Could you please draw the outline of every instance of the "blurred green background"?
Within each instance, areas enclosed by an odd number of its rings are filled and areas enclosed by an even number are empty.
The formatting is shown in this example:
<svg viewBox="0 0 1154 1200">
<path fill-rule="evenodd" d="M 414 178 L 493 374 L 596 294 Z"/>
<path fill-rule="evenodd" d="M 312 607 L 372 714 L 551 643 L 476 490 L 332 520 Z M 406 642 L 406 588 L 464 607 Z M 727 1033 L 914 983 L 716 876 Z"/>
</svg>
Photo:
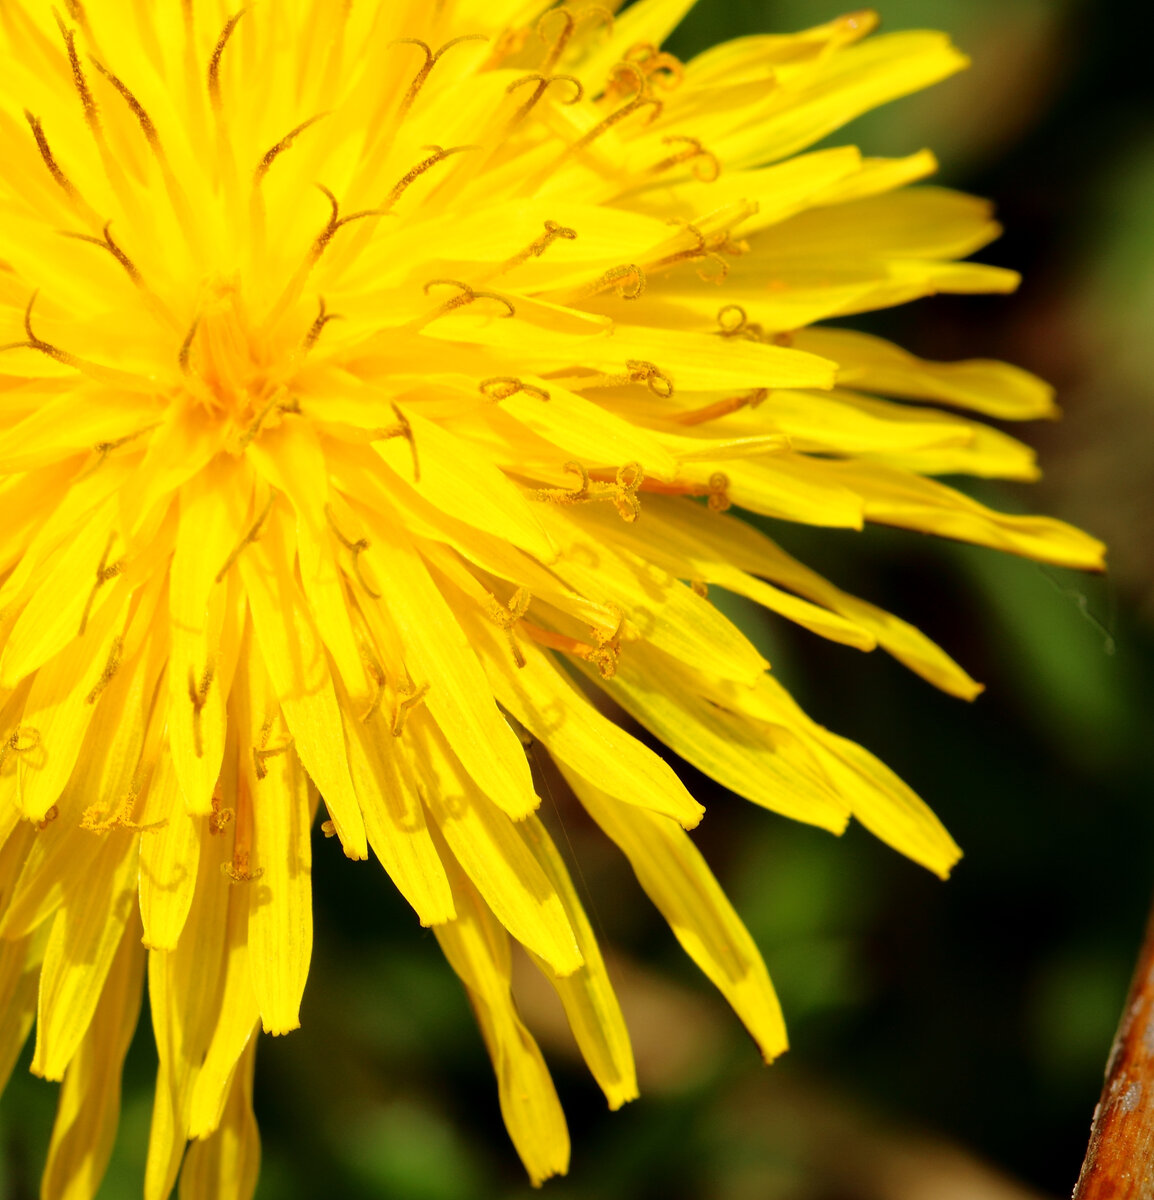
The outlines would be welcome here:
<svg viewBox="0 0 1154 1200">
<path fill-rule="evenodd" d="M 971 72 L 863 118 L 833 140 L 879 155 L 932 147 L 943 162 L 940 181 L 994 198 L 1009 232 L 981 257 L 1026 273 L 1016 297 L 942 297 L 869 319 L 866 325 L 929 357 L 996 356 L 1025 365 L 1058 384 L 1065 419 L 1023 431 L 1043 452 L 1043 484 L 969 489 L 1003 508 L 1046 511 L 1080 523 L 1112 544 L 1110 575 L 1093 580 L 910 534 L 770 528 L 772 535 L 839 584 L 921 625 L 989 687 L 973 706 L 940 695 L 882 655 L 860 655 L 734 607 L 800 701 L 817 719 L 875 751 L 932 803 L 967 853 L 951 881 L 942 884 L 855 829 L 839 840 L 754 809 L 685 771 L 709 811 L 697 837 L 762 948 L 788 1014 L 793 1050 L 767 1070 L 720 999 L 692 969 L 622 863 L 560 798 L 547 798 L 545 820 L 582 865 L 579 883 L 606 947 L 636 1041 L 643 1098 L 608 1114 L 546 996 L 526 978 L 522 1005 L 552 1064 L 574 1137 L 572 1174 L 546 1186 L 554 1200 L 689 1200 L 1014 1200 L 1070 1194 L 1154 884 L 1154 759 L 1149 730 L 1154 698 L 1154 410 L 1149 387 L 1154 320 L 1154 107 L 1136 3 L 1083 0 L 883 0 L 883 28 L 944 28 L 975 59 Z M 318 842 L 315 868 L 317 945 L 301 1031 L 259 1047 L 256 1103 L 264 1140 L 261 1200 L 315 1197 L 479 1200 L 532 1194 L 501 1125 L 490 1067 L 457 980 L 375 865 L 350 866 L 331 843 Z M 17 1070 L 0 1107 L 0 1196 L 35 1196 L 57 1090 Z M 828 0 L 702 0 L 668 47 L 684 57 L 724 37 L 817 24 L 848 7 Z M 140 1195 L 155 1059 L 146 1020 L 129 1057 L 121 1133 L 102 1197 L 119 1200 Z"/>
</svg>

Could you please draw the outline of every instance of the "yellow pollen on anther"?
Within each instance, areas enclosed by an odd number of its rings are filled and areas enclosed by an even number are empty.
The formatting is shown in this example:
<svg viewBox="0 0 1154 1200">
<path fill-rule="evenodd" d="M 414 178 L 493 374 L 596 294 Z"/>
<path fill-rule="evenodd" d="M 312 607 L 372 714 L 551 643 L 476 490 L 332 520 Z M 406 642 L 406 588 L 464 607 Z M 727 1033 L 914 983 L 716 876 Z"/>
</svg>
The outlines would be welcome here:
<svg viewBox="0 0 1154 1200">
<path fill-rule="evenodd" d="M 520 669 L 526 665 L 526 660 L 516 640 L 514 628 L 524 617 L 531 603 L 532 597 L 528 590 L 522 587 L 515 590 L 507 605 L 502 605 L 498 599 L 489 592 L 485 593 L 484 607 L 487 617 L 506 634 L 515 665 Z"/>
<path fill-rule="evenodd" d="M 271 746 L 267 745 L 275 721 L 270 719 L 265 721 L 262 728 L 260 744 L 252 749 L 255 774 L 258 781 L 267 777 L 268 771 L 266 764 L 267 759 L 286 753 L 292 745 L 292 738 L 288 739 L 284 742 Z"/>
<path fill-rule="evenodd" d="M 516 377 L 494 377 L 480 381 L 478 387 L 482 394 L 494 401 L 499 401 L 507 399 L 518 393 L 523 392 L 545 402 L 550 401 L 550 394 L 546 389 L 527 383 Z"/>
<path fill-rule="evenodd" d="M 395 425 L 376 429 L 370 432 L 370 441 L 387 440 L 398 437 L 404 438 L 409 444 L 412 458 L 414 483 L 420 482 L 420 468 L 417 448 L 410 422 L 395 402 L 390 405 L 398 421 Z"/>
<path fill-rule="evenodd" d="M 190 666 L 188 678 L 188 693 L 193 709 L 193 726 L 194 752 L 197 758 L 203 757 L 203 749 L 201 715 L 207 701 L 209 690 L 215 677 L 215 663 L 210 660 L 198 683 Z"/>
<path fill-rule="evenodd" d="M 80 623 L 78 637 L 85 634 L 92 609 L 99 591 L 105 584 L 122 573 L 126 562 L 123 558 L 112 563 L 108 564 L 108 557 L 117 539 L 117 535 L 113 532 L 109 537 L 106 547 L 99 562 L 96 573 L 96 579 L 83 610 Z"/>
<path fill-rule="evenodd" d="M 86 697 L 86 703 L 90 705 L 94 704 L 113 679 L 121 664 L 123 649 L 123 638 L 119 635 L 113 638 L 107 661 L 97 682 Z"/>
</svg>

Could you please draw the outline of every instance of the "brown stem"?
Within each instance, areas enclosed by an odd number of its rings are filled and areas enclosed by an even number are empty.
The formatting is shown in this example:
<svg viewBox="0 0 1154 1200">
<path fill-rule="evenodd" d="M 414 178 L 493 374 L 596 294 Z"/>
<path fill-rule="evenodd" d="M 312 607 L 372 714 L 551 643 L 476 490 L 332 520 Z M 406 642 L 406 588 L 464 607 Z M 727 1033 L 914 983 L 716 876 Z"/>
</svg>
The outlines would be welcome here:
<svg viewBox="0 0 1154 1200">
<path fill-rule="evenodd" d="M 1106 1068 L 1105 1084 L 1095 1112 L 1086 1156 L 1072 1200 L 1152 1200 L 1154 1196 L 1154 915 L 1152 911 L 1137 966 Z"/>
</svg>

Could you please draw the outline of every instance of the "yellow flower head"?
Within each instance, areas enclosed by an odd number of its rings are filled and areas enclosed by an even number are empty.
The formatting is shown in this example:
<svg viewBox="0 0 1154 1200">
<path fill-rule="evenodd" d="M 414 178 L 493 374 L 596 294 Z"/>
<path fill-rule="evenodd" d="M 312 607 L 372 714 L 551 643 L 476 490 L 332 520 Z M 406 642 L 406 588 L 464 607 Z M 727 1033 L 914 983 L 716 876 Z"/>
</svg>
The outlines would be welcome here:
<svg viewBox="0 0 1154 1200">
<path fill-rule="evenodd" d="M 625 11 L 517 0 L 262 0 L 239 12 L 205 0 L 4 0 L 0 22 L 0 1081 L 36 1020 L 34 1072 L 63 1082 L 43 1195 L 92 1197 L 116 1129 L 120 1065 L 137 1017 L 145 962 L 159 1065 L 145 1195 L 167 1197 L 183 1160 L 183 1196 L 248 1196 L 259 1158 L 250 1101 L 255 1032 L 294 1030 L 312 948 L 310 865 L 315 811 L 350 859 L 374 852 L 465 983 L 497 1071 L 503 1115 L 534 1182 L 566 1169 L 569 1137 L 547 1070 L 510 997 L 510 937 L 521 943 L 560 994 L 579 1045 L 613 1108 L 637 1094 L 628 1036 L 591 929 L 537 809 L 526 744 L 543 746 L 707 976 L 723 991 L 769 1060 L 786 1048 L 780 1012 L 760 955 L 685 832 L 703 812 L 663 761 L 601 714 L 603 692 L 684 758 L 757 805 L 839 832 L 851 817 L 943 876 L 959 851 L 923 804 L 875 759 L 808 720 L 706 593 L 714 584 L 859 650 L 881 646 L 942 689 L 969 698 L 979 685 L 911 626 L 831 586 L 728 511 L 733 506 L 808 524 L 859 528 L 866 519 L 961 538 L 1063 565 L 1098 568 L 1100 544 L 1056 521 L 997 514 L 928 477 L 944 472 L 1032 479 L 1032 454 L 1013 438 L 961 416 L 885 398 L 935 402 L 1012 420 L 1052 411 L 1047 387 L 998 362 L 925 363 L 878 339 L 815 323 L 936 293 L 1012 290 L 1012 272 L 958 261 L 997 234 L 986 203 L 941 188 L 905 188 L 934 169 L 928 152 L 895 161 L 808 147 L 863 110 L 936 81 L 966 64 L 940 34 L 868 37 L 876 18 L 863 11 L 797 35 L 742 38 L 683 63 L 659 48 L 689 0 L 642 0 Z"/>
</svg>

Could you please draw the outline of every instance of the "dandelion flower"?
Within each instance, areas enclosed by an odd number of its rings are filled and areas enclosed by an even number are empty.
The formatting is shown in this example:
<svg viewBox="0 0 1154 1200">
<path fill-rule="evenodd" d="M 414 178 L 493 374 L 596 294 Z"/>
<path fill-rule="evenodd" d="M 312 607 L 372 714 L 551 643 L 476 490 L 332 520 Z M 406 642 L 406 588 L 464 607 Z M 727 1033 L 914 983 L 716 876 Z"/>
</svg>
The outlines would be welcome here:
<svg viewBox="0 0 1154 1200">
<path fill-rule="evenodd" d="M 260 1154 L 250 1100 L 256 1033 L 295 1029 L 312 943 L 310 872 L 315 818 L 351 860 L 374 853 L 464 982 L 496 1069 L 504 1120 L 534 1183 L 567 1168 L 569 1135 L 544 1062 L 510 997 L 510 943 L 519 942 L 558 991 L 583 1054 L 613 1108 L 637 1094 L 628 1037 L 604 964 L 561 857 L 540 822 L 525 742 L 540 744 L 770 1060 L 787 1047 L 780 1011 L 759 953 L 686 833 L 703 812 L 665 762 L 601 713 L 600 691 L 684 759 L 765 809 L 839 832 L 851 818 L 942 876 L 959 852 L 924 804 L 870 754 L 809 721 L 706 592 L 715 584 L 848 647 L 883 648 L 943 690 L 971 698 L 980 687 L 916 629 L 825 582 L 729 511 L 731 506 L 811 525 L 858 528 L 867 520 L 958 538 L 1071 567 L 1099 568 L 1101 545 L 1058 521 L 993 512 L 931 477 L 947 472 L 1030 480 L 1037 473 L 1028 448 L 957 410 L 1016 420 L 1051 412 L 1051 392 L 1026 373 L 996 362 L 926 363 L 877 338 L 816 323 L 941 292 L 1009 292 L 1014 273 L 961 260 L 998 233 L 985 202 L 916 183 L 935 167 L 928 152 L 890 161 L 810 146 L 863 110 L 937 81 L 966 64 L 941 34 L 914 32 L 868 38 L 876 18 L 862 11 L 794 36 L 745 37 L 684 63 L 659 48 L 690 0 L 643 0 L 623 12 L 522 0 L 282 0 L 232 12 L 207 0 L 6 0 L 0 15 L 0 1073 L 5 1079 L 36 1018 L 34 1073 L 62 1083 L 43 1196 L 92 1197 L 117 1128 L 120 1070 L 146 980 L 159 1063 L 144 1195 L 199 1197 L 250 1195 Z"/>
</svg>

